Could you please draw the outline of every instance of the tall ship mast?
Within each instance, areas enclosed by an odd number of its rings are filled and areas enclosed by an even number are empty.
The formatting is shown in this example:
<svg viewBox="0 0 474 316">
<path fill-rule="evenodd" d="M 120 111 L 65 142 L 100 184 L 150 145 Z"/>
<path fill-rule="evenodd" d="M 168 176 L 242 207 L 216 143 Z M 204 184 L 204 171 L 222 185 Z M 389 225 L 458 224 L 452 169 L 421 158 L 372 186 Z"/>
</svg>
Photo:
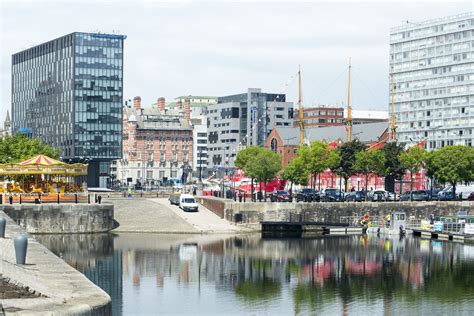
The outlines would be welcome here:
<svg viewBox="0 0 474 316">
<path fill-rule="evenodd" d="M 300 146 L 304 146 L 304 127 L 302 102 L 301 95 L 301 72 L 300 67 L 299 65 L 298 72 L 298 106 L 299 118 L 300 138 Z"/>
<path fill-rule="evenodd" d="M 348 77 L 348 92 L 347 111 L 347 142 L 350 142 L 352 137 L 352 129 L 351 131 L 352 125 L 352 117 L 350 101 L 350 90 L 351 70 L 351 58 L 349 58 Z"/>
</svg>

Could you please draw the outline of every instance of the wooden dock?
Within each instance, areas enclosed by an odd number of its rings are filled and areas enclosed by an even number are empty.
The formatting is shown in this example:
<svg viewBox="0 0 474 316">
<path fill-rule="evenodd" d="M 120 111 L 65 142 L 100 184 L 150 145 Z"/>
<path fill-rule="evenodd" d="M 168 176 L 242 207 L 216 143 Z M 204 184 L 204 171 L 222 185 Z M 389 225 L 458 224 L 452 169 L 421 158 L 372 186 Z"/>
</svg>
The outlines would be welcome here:
<svg viewBox="0 0 474 316">
<path fill-rule="evenodd" d="M 338 235 L 355 234 L 361 234 L 365 233 L 363 227 L 349 227 L 349 224 L 345 223 L 312 222 L 275 222 L 265 221 L 261 223 L 262 236 L 281 237 L 308 237 L 326 234 Z"/>
<path fill-rule="evenodd" d="M 432 239 L 444 240 L 449 241 L 447 240 L 462 242 L 474 242 L 474 236 L 470 235 L 463 234 L 450 232 L 437 232 L 429 230 L 419 229 L 415 228 L 411 229 L 414 236 L 418 236 L 423 238 Z"/>
</svg>

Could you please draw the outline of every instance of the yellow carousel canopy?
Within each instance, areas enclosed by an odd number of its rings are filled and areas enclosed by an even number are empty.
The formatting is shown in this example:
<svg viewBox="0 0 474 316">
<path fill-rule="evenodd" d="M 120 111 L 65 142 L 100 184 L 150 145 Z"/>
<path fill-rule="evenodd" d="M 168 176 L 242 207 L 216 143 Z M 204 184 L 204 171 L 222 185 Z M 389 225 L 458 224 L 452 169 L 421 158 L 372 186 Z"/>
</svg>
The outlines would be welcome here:
<svg viewBox="0 0 474 316">
<path fill-rule="evenodd" d="M 82 164 L 78 163 L 74 164 L 68 164 L 51 158 L 44 155 L 39 155 L 16 164 L 4 164 L 0 165 L 0 176 L 31 175 L 53 175 L 76 176 L 80 176 L 87 175 L 87 164 Z"/>
</svg>

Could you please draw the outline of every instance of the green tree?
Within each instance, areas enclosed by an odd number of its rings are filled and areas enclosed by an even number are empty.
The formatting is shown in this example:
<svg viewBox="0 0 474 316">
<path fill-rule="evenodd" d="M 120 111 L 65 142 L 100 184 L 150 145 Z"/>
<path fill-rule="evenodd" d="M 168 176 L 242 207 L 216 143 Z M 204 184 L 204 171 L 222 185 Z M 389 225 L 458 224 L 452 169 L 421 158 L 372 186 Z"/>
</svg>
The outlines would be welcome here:
<svg viewBox="0 0 474 316">
<path fill-rule="evenodd" d="M 286 180 L 290 181 L 290 191 L 292 191 L 293 184 L 300 185 L 307 185 L 308 181 L 308 173 L 301 158 L 297 157 L 290 161 L 288 165 L 284 168 L 281 174 L 282 178 Z"/>
<path fill-rule="evenodd" d="M 414 146 L 409 148 L 404 152 L 401 153 L 399 158 L 402 166 L 404 169 L 409 171 L 410 175 L 410 200 L 412 200 L 413 182 L 413 174 L 419 171 L 423 165 L 426 159 L 426 152 L 424 149 L 417 146 Z"/>
<path fill-rule="evenodd" d="M 388 142 L 390 143 L 385 143 L 381 149 L 385 157 L 385 176 L 390 177 L 394 180 L 402 180 L 405 173 L 405 170 L 402 165 L 400 161 L 400 155 L 404 150 L 403 145 L 398 144 L 395 142 Z M 401 190 L 401 185 L 400 188 Z"/>
<path fill-rule="evenodd" d="M 253 200 L 254 185 L 254 180 L 256 176 L 256 175 L 252 173 L 253 171 L 250 164 L 251 158 L 255 157 L 262 149 L 261 147 L 255 146 L 250 146 L 243 149 L 238 152 L 234 163 L 235 165 L 236 166 L 244 171 L 245 175 L 251 178 L 251 199 Z"/>
<path fill-rule="evenodd" d="M 356 153 L 366 150 L 366 146 L 356 139 L 349 142 L 347 142 L 338 148 L 339 155 L 340 157 L 339 164 L 332 170 L 340 174 L 344 178 L 345 182 L 345 189 L 347 192 L 348 180 L 352 175 L 356 174 L 356 169 L 355 171 L 354 166 L 356 159 Z M 342 171 L 339 171 L 340 167 Z"/>
<path fill-rule="evenodd" d="M 439 149 L 428 154 L 426 164 L 428 173 L 436 177 L 441 183 L 450 183 L 452 186 L 453 196 L 455 196 L 456 188 L 456 183 L 463 181 L 469 182 L 470 181 L 474 181 L 474 147 L 455 145 L 457 146 L 447 146 Z"/>
<path fill-rule="evenodd" d="M 385 159 L 384 155 L 382 151 L 378 149 L 367 151 L 361 151 L 356 154 L 356 158 L 355 163 L 353 167 L 357 172 L 365 175 L 365 191 L 367 192 L 369 174 L 373 174 L 380 175 L 385 172 Z M 367 193 L 365 197 L 367 200 Z"/>
<path fill-rule="evenodd" d="M 0 139 L 0 163 L 4 163 L 19 162 L 28 159 L 37 155 L 42 154 L 52 158 L 57 159 L 60 154 L 60 150 L 45 144 L 38 138 L 29 138 L 22 134 L 18 133 L 12 136 L 8 136 Z"/>
<path fill-rule="evenodd" d="M 280 156 L 269 149 L 264 148 L 260 148 L 256 155 L 250 158 L 246 166 L 249 168 L 249 173 L 255 176 L 255 179 L 260 182 L 263 182 L 264 186 L 264 201 L 266 201 L 267 194 L 266 193 L 267 181 L 274 179 L 277 174 L 281 169 L 281 160 Z"/>
<path fill-rule="evenodd" d="M 298 152 L 298 156 L 302 161 L 303 165 L 306 167 L 308 174 L 312 174 L 314 180 L 317 175 L 323 172 L 327 169 L 339 164 L 340 159 L 339 152 L 335 150 L 332 150 L 327 147 L 327 144 L 321 141 L 315 141 L 308 147 L 300 147 Z M 313 181 L 313 190 L 315 187 L 315 181 Z"/>
</svg>

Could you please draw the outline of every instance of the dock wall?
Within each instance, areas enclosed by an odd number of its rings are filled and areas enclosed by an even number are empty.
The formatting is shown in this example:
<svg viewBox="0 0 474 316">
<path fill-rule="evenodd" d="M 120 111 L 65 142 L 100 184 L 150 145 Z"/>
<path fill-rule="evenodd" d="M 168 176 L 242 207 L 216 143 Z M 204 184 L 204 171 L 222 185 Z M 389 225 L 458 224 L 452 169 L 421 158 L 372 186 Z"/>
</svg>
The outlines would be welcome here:
<svg viewBox="0 0 474 316">
<path fill-rule="evenodd" d="M 114 226 L 114 206 L 111 204 L 80 204 L 67 203 L 63 204 L 24 204 L 0 205 L 0 211 L 4 212 L 18 225 L 29 233 L 38 234 L 54 234 L 59 233 L 63 234 L 72 233 L 97 233 L 110 231 Z"/>
<path fill-rule="evenodd" d="M 251 202 L 243 203 L 211 197 L 197 197 L 199 202 L 223 218 L 231 222 L 239 222 L 247 224 L 255 224 L 261 221 L 294 221 L 339 222 L 341 216 L 361 216 L 367 213 L 372 216 L 384 216 L 395 211 L 405 211 L 408 217 L 412 216 L 417 219 L 423 219 L 429 217 L 431 213 L 436 216 L 451 216 L 456 215 L 459 210 L 469 211 L 469 214 L 474 214 L 474 202 L 465 201 L 447 202 L 441 202 L 437 201 L 429 202 L 361 202 L 325 203 L 285 203 L 259 202 L 255 203 Z"/>
</svg>

